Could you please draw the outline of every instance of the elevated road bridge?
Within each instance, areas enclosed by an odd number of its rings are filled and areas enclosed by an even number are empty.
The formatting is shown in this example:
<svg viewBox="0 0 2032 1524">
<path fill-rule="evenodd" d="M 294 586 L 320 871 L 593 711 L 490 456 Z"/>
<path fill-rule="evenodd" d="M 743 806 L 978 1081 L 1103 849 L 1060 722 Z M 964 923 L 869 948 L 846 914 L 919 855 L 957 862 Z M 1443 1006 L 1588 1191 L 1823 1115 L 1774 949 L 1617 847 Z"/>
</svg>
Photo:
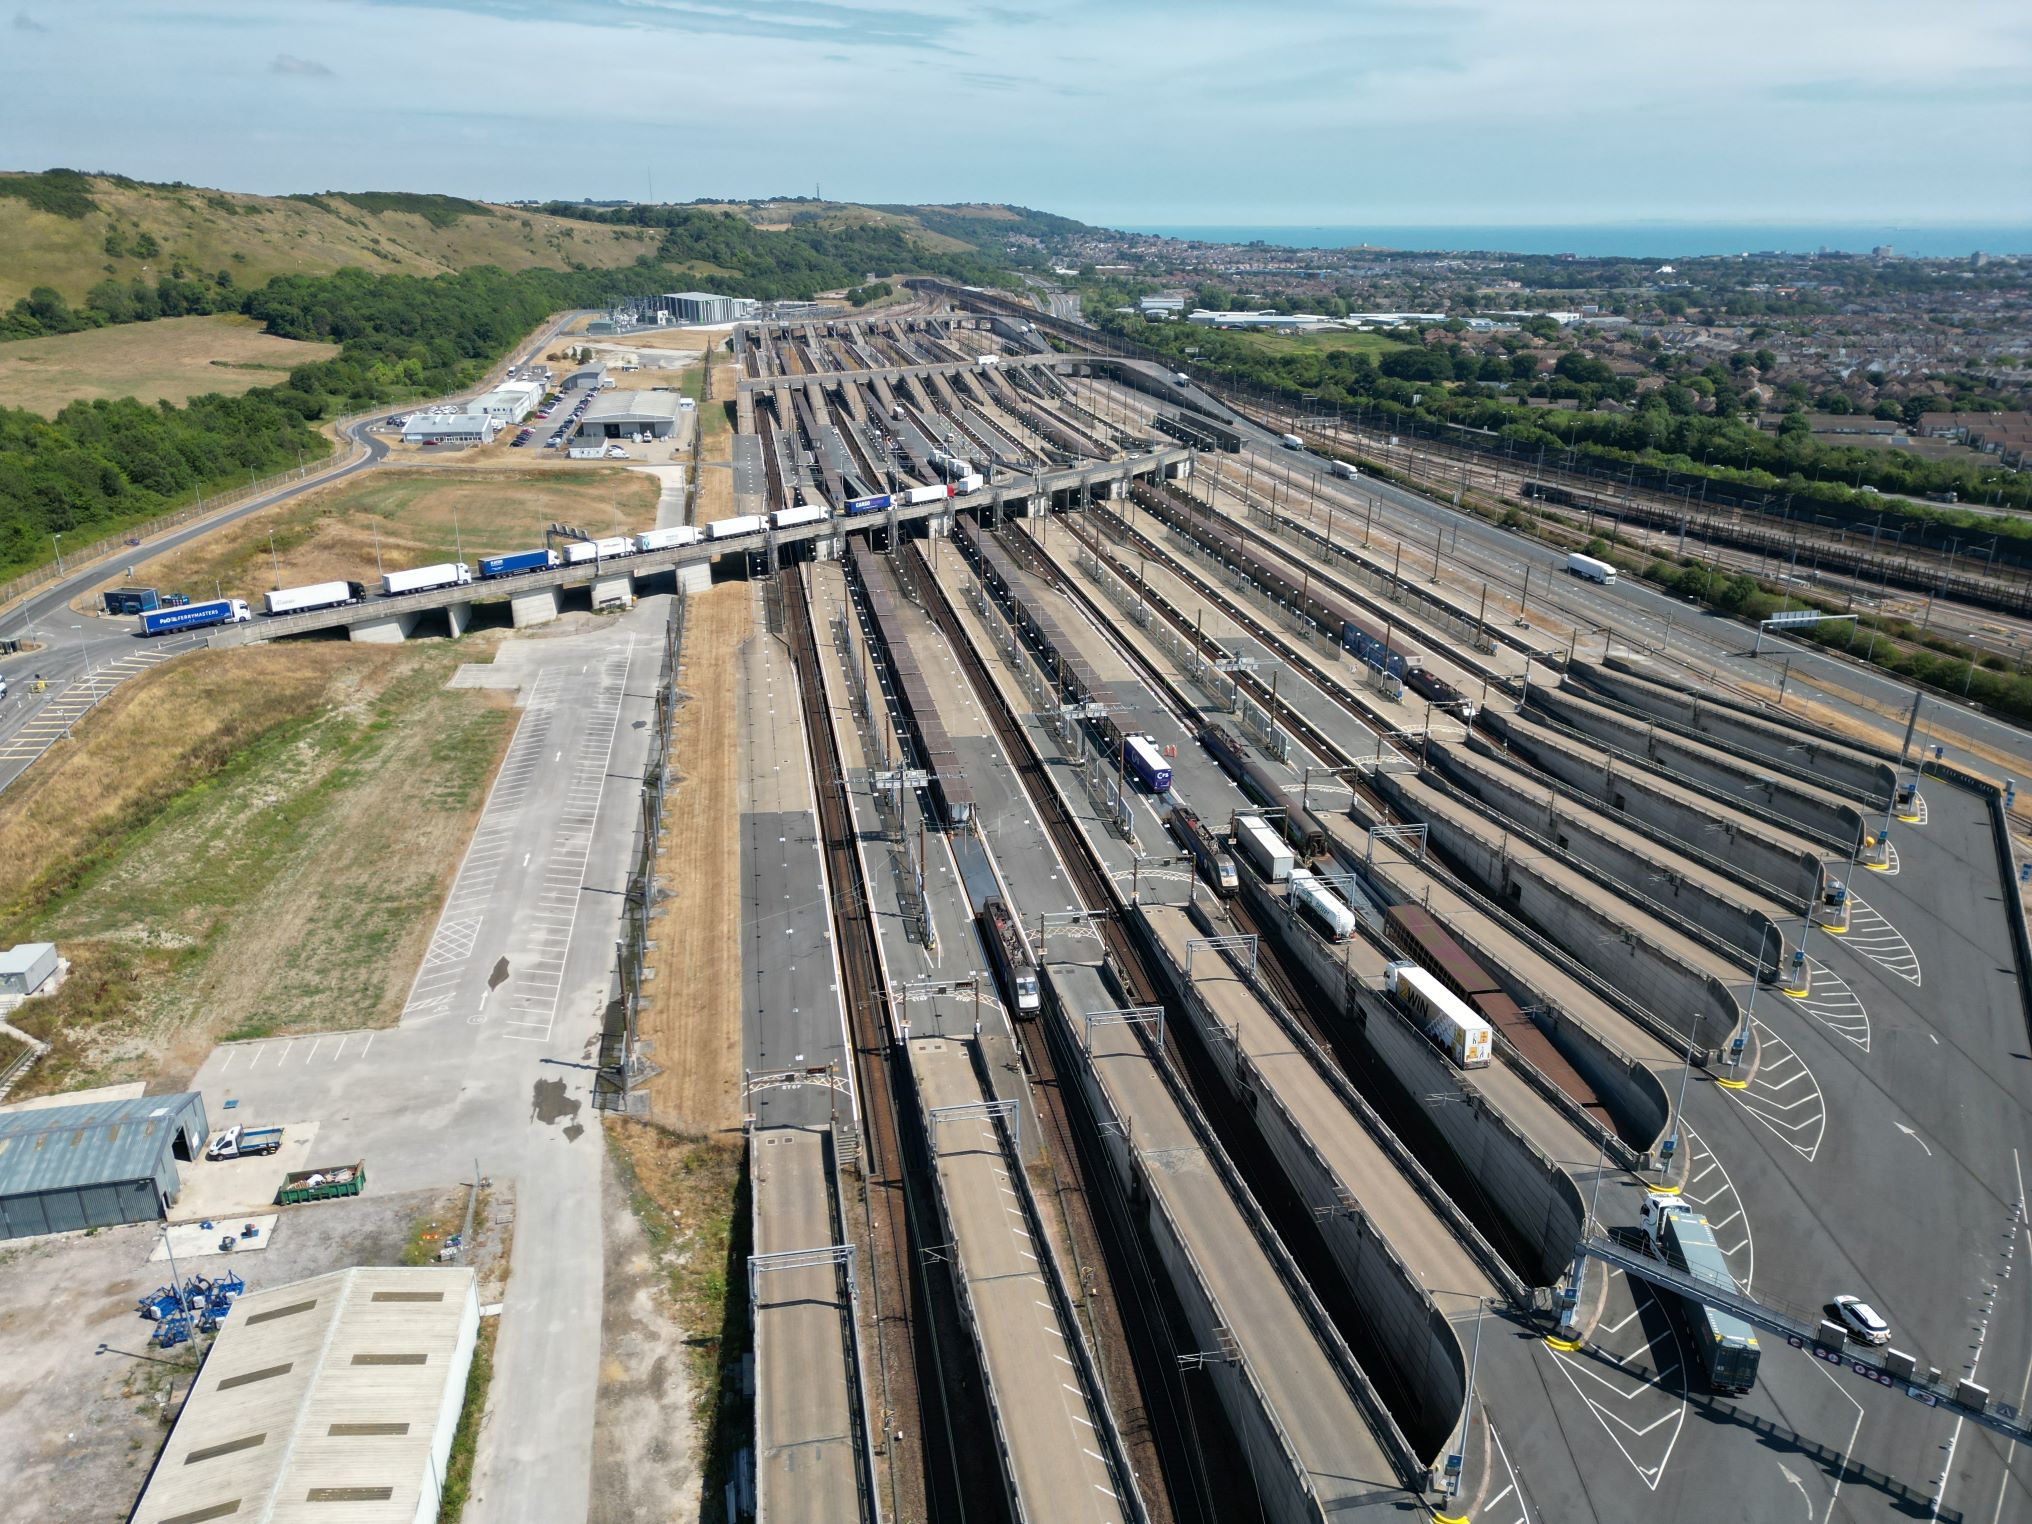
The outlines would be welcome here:
<svg viewBox="0 0 2032 1524">
<path fill-rule="evenodd" d="M 216 649 L 344 628 L 355 641 L 395 644 L 416 632 L 423 621 L 442 613 L 447 635 L 463 634 L 475 603 L 508 601 L 517 628 L 556 618 L 566 589 L 591 588 L 594 607 L 629 602 L 637 578 L 672 571 L 685 585 L 705 586 L 717 561 L 729 556 L 760 556 L 774 561 L 791 547 L 814 541 L 831 542 L 851 528 L 898 527 L 945 516 L 957 509 L 995 509 L 999 518 L 1039 498 L 1176 473 L 1186 469 L 1193 452 L 1179 447 L 1119 461 L 1012 477 L 965 496 L 782 530 L 766 529 L 691 545 L 392 596 L 371 596 L 358 603 L 218 627 L 205 633 L 206 644 Z"/>
</svg>

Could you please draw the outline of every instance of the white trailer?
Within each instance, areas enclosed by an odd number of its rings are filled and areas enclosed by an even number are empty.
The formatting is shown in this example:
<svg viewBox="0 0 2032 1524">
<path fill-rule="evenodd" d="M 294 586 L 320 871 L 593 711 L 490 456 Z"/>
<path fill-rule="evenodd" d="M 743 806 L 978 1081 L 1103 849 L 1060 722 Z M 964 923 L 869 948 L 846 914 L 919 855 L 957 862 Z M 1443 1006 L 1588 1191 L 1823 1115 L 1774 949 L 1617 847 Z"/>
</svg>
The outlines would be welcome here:
<svg viewBox="0 0 2032 1524">
<path fill-rule="evenodd" d="M 1176 372 L 1173 377 L 1174 384 L 1181 387 L 1189 386 L 1192 383 L 1189 374 L 1182 372 Z"/>
<path fill-rule="evenodd" d="M 699 543 L 704 537 L 701 530 L 693 526 L 678 526 L 642 532 L 635 537 L 635 545 L 638 553 L 643 553 L 687 546 Z"/>
<path fill-rule="evenodd" d="M 1296 908 L 1329 940 L 1336 943 L 1347 941 L 1355 932 L 1356 919 L 1352 911 L 1319 877 L 1307 869 L 1294 867 L 1289 876 L 1290 894 Z"/>
<path fill-rule="evenodd" d="M 830 510 L 821 504 L 816 504 L 778 510 L 774 515 L 775 528 L 781 530 L 826 522 L 831 517 Z"/>
<path fill-rule="evenodd" d="M 563 552 L 564 564 L 575 565 L 589 562 L 610 560 L 634 554 L 636 550 L 636 541 L 630 537 L 620 536 L 591 541 L 575 541 L 567 544 Z"/>
<path fill-rule="evenodd" d="M 915 487 L 907 489 L 900 495 L 900 503 L 905 506 L 913 506 L 946 499 L 952 495 L 953 489 L 944 485 Z"/>
<path fill-rule="evenodd" d="M 995 354 L 984 354 L 977 357 L 976 363 L 978 368 L 991 368 L 999 365 L 999 356 Z"/>
<path fill-rule="evenodd" d="M 1343 479 L 1354 479 L 1358 477 L 1360 471 L 1352 463 L 1340 460 L 1334 460 L 1330 466 L 1330 471 L 1333 476 Z"/>
<path fill-rule="evenodd" d="M 1389 990 L 1425 1033 L 1461 1070 L 1484 1067 L 1491 1061 L 1492 1036 L 1489 1024 L 1422 967 L 1410 962 L 1391 963 L 1385 971 Z"/>
<path fill-rule="evenodd" d="M 977 474 L 966 474 L 957 478 L 954 483 L 955 495 L 972 493 L 980 490 L 984 484 L 984 478 Z"/>
<path fill-rule="evenodd" d="M 385 573 L 383 577 L 383 593 L 390 596 L 470 583 L 473 579 L 471 567 L 463 563 L 442 563 L 403 571 Z"/>
<path fill-rule="evenodd" d="M 1303 441 L 1298 435 L 1286 433 L 1280 436 L 1280 442 L 1284 448 L 1296 451 L 1303 449 Z"/>
<path fill-rule="evenodd" d="M 1604 585 L 1614 585 L 1617 578 L 1616 568 L 1607 562 L 1575 552 L 1569 555 L 1566 568 L 1570 574 Z"/>
<path fill-rule="evenodd" d="M 265 595 L 264 612 L 270 616 L 335 607 L 359 602 L 367 596 L 363 584 L 345 581 L 334 581 L 300 587 L 272 591 Z"/>
<path fill-rule="evenodd" d="M 706 527 L 707 537 L 712 540 L 721 540 L 760 533 L 768 527 L 767 519 L 760 515 L 745 515 L 711 522 Z"/>
<path fill-rule="evenodd" d="M 1295 856 L 1280 836 L 1267 825 L 1261 816 L 1249 814 L 1237 814 L 1234 823 L 1234 841 L 1239 852 L 1248 859 L 1267 881 L 1274 883 L 1290 880 L 1295 863 Z"/>
</svg>

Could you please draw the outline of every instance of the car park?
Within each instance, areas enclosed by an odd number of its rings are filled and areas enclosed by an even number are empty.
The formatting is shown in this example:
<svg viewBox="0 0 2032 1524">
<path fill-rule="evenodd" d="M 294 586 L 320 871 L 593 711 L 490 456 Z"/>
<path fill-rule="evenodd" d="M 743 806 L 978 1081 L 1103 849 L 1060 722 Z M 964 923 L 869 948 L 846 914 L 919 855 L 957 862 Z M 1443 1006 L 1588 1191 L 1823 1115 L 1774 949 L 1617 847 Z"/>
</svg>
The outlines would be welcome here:
<svg viewBox="0 0 2032 1524">
<path fill-rule="evenodd" d="M 1889 1343 L 1891 1333 L 1888 1324 L 1869 1304 L 1852 1295 L 1845 1294 L 1835 1297 L 1829 1305 L 1836 1318 L 1854 1341 L 1874 1346 L 1880 1346 Z"/>
</svg>

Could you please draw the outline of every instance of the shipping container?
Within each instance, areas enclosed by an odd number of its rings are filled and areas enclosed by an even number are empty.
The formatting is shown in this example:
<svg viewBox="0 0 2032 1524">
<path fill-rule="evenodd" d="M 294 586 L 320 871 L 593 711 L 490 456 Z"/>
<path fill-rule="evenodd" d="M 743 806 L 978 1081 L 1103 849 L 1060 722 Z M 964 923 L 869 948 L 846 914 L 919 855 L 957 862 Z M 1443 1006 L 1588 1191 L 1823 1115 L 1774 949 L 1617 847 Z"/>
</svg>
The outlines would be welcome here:
<svg viewBox="0 0 2032 1524">
<path fill-rule="evenodd" d="M 157 589 L 142 587 L 126 587 L 107 590 L 102 596 L 102 608 L 107 614 L 133 616 L 155 610 L 163 605 Z"/>
<path fill-rule="evenodd" d="M 359 582 L 334 581 L 288 589 L 279 589 L 265 594 L 265 613 L 270 616 L 308 611 L 359 603 L 367 597 L 367 589 Z"/>
<path fill-rule="evenodd" d="M 1392 963 L 1385 972 L 1390 991 L 1429 1039 L 1446 1053 L 1456 1066 L 1464 1070 L 1488 1066 L 1491 1057 L 1492 1037 L 1489 1023 L 1423 968 L 1413 963 Z"/>
<path fill-rule="evenodd" d="M 1295 864 L 1294 854 L 1280 836 L 1267 825 L 1261 816 L 1239 813 L 1234 820 L 1233 840 L 1237 849 L 1267 881 L 1274 883 L 1288 881 Z"/>
<path fill-rule="evenodd" d="M 383 574 L 383 592 L 388 595 L 410 593 L 465 584 L 472 581 L 472 569 L 463 563 L 443 563 L 434 565 Z"/>
<path fill-rule="evenodd" d="M 252 617 L 248 604 L 241 599 L 220 599 L 205 602 L 157 609 L 142 613 L 139 617 L 139 632 L 147 637 L 180 630 L 201 628 L 219 624 L 250 621 Z"/>
</svg>

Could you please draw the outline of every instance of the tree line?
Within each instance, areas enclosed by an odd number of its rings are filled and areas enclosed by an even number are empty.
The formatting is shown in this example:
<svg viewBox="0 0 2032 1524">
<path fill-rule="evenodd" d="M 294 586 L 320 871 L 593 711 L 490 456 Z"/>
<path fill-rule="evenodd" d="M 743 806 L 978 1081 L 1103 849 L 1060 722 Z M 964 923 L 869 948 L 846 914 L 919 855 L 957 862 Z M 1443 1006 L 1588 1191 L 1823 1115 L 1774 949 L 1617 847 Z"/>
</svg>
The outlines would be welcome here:
<svg viewBox="0 0 2032 1524">
<path fill-rule="evenodd" d="M 234 306 L 280 337 L 338 343 L 338 355 L 295 368 L 282 383 L 234 396 L 202 395 L 181 406 L 130 401 L 75 401 L 49 420 L 25 410 L 0 408 L 0 578 L 49 559 L 52 533 L 106 533 L 274 470 L 326 454 L 330 446 L 316 425 L 347 413 L 463 390 L 553 312 L 670 290 L 686 280 L 681 273 L 651 261 L 615 270 L 530 270 L 510 273 L 489 266 L 432 278 L 347 269 L 325 276 L 282 276 L 236 296 Z M 726 232 L 722 253 L 778 237 L 798 248 L 742 277 L 742 293 L 765 299 L 801 297 L 842 282 L 809 244 L 790 234 L 764 234 L 731 218 L 745 233 Z M 888 250 L 882 268 L 912 268 L 911 245 L 890 243 L 887 229 L 881 238 L 847 240 L 856 251 Z"/>
</svg>

